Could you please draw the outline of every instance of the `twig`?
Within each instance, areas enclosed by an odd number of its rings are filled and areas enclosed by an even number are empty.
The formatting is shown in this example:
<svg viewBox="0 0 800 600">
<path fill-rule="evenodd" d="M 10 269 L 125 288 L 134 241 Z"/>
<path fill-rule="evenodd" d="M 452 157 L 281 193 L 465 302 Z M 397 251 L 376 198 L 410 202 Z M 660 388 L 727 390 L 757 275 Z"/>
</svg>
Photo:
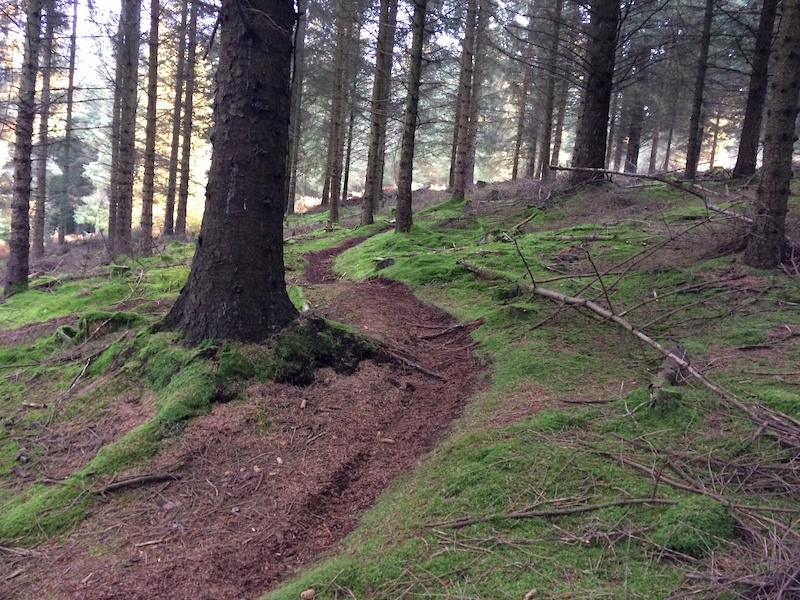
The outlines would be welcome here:
<svg viewBox="0 0 800 600">
<path fill-rule="evenodd" d="M 109 492 L 114 491 L 128 487 L 132 487 L 150 483 L 166 481 L 172 481 L 181 479 L 182 474 L 148 474 L 118 481 L 94 490 L 94 494 L 103 495 Z"/>
<path fill-rule="evenodd" d="M 515 519 L 572 515 L 617 506 L 648 504 L 669 505 L 675 505 L 675 501 L 667 499 L 653 498 L 634 498 L 630 499 L 623 499 L 602 503 L 563 508 L 544 510 L 525 510 L 494 514 L 483 517 L 465 518 L 458 519 L 448 522 L 434 524 L 430 527 L 445 527 L 460 528 L 479 523 L 500 519 Z"/>
</svg>

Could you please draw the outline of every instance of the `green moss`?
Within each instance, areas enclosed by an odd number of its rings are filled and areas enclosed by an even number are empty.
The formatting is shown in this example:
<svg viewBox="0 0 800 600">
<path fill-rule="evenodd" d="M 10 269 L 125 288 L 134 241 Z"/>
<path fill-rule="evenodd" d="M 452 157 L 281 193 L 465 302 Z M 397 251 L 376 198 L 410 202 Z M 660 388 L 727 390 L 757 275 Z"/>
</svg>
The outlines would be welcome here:
<svg viewBox="0 0 800 600">
<path fill-rule="evenodd" d="M 668 549 L 695 557 L 701 557 L 717 547 L 722 541 L 732 539 L 734 531 L 734 522 L 727 510 L 720 502 L 706 496 L 697 495 L 682 499 L 667 510 L 660 521 L 658 526 L 650 535 L 653 542 Z"/>
<path fill-rule="evenodd" d="M 800 416 L 800 395 L 795 393 L 780 389 L 762 389 L 757 392 L 757 399 L 767 406 L 775 410 L 783 412 L 790 415 Z"/>
</svg>

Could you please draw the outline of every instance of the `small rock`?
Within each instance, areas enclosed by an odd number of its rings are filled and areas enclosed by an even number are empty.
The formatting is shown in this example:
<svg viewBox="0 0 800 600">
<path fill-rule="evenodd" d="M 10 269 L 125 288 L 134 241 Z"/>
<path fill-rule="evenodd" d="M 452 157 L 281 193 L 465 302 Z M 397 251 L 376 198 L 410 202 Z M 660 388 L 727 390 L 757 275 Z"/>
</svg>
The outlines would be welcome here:
<svg viewBox="0 0 800 600">
<path fill-rule="evenodd" d="M 22 447 L 18 451 L 16 455 L 16 460 L 23 463 L 27 463 L 29 459 L 28 453 L 26 448 Z"/>
<path fill-rule="evenodd" d="M 316 598 L 316 594 L 315 589 L 311 588 L 304 591 L 300 594 L 300 600 L 313 600 Z"/>
</svg>

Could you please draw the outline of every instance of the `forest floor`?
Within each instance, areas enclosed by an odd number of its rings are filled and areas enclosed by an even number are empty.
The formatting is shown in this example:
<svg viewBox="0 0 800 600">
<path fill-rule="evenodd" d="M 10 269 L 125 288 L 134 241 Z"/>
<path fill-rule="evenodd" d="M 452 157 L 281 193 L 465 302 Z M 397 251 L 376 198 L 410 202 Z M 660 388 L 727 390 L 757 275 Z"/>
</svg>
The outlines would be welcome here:
<svg viewBox="0 0 800 600">
<path fill-rule="evenodd" d="M 149 326 L 168 310 L 187 276 L 194 245 L 170 240 L 150 256 L 118 257 L 114 265 L 98 241 L 53 252 L 33 265 L 31 290 L 0 303 L 0 599 L 244 599 L 295 600 L 313 587 L 316 600 L 426 598 L 496 600 L 595 598 L 792 600 L 800 596 L 800 270 L 794 256 L 775 272 L 752 269 L 741 263 L 748 228 L 698 202 L 698 191 L 725 208 L 748 213 L 755 188 L 728 181 L 703 181 L 687 194 L 670 182 L 641 182 L 626 177 L 588 188 L 520 182 L 488 186 L 463 203 L 426 191 L 411 234 L 395 234 L 384 213 L 375 225 L 355 227 L 356 206 L 338 227 L 325 228 L 327 213 L 320 211 L 290 220 L 285 228 L 286 287 L 295 306 L 364 334 L 384 350 L 349 374 L 321 366 L 308 386 L 276 382 L 283 346 L 221 344 L 186 349 L 175 332 L 156 332 Z M 696 374 L 664 385 L 664 346 L 683 347 Z M 787 225 L 788 236 L 800 240 L 800 192 L 795 185 Z M 634 338 L 619 319 L 663 345 L 661 351 Z"/>
<path fill-rule="evenodd" d="M 212 413 L 193 419 L 178 441 L 146 468 L 149 473 L 174 473 L 181 478 L 143 486 L 132 494 L 107 493 L 76 530 L 0 566 L 0 598 L 181 599 L 253 598 L 326 551 L 353 529 L 359 518 L 391 480 L 414 466 L 419 456 L 431 449 L 471 396 L 481 388 L 481 364 L 473 357 L 469 326 L 458 327 L 451 315 L 419 301 L 404 284 L 385 280 L 342 282 L 333 273 L 332 262 L 341 251 L 363 240 L 357 237 L 336 248 L 310 253 L 302 282 L 308 298 L 323 308 L 322 316 L 353 326 L 422 369 L 387 362 L 365 361 L 353 375 L 338 374 L 328 368 L 317 371 L 314 383 L 306 387 L 275 383 L 251 385 L 242 401 L 214 405 Z M 69 443 L 61 443 L 58 460 L 62 466 L 80 464 L 92 448 L 92 438 L 109 440 L 153 416 L 152 399 L 133 395 L 121 401 L 108 422 L 97 422 L 81 443 L 77 431 L 49 431 Z M 50 333 L 69 319 L 57 319 L 35 326 L 3 331 L 0 344 Z"/>
</svg>

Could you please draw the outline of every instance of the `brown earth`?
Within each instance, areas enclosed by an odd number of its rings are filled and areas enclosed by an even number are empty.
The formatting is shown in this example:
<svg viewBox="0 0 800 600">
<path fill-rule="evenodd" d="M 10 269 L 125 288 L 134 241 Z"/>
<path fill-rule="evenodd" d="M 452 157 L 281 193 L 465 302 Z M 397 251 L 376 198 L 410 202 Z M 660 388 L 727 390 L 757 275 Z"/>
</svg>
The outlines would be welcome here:
<svg viewBox="0 0 800 600">
<path fill-rule="evenodd" d="M 177 439 L 149 465 L 127 474 L 169 473 L 177 477 L 107 493 L 91 506 L 87 519 L 64 539 L 35 548 L 36 555 L 0 555 L 0 598 L 39 599 L 51 598 L 112 599 L 238 599 L 258 596 L 330 549 L 357 524 L 358 519 L 393 478 L 412 467 L 440 438 L 471 396 L 482 387 L 482 365 L 472 356 L 471 324 L 460 325 L 440 309 L 421 303 L 405 285 L 381 279 L 358 283 L 338 283 L 330 267 L 340 248 L 311 254 L 303 285 L 315 313 L 347 323 L 381 342 L 397 360 L 385 362 L 364 361 L 353 375 L 342 375 L 326 368 L 318 371 L 313 385 L 257 384 L 247 389 L 244 400 L 214 405 L 212 413 L 192 420 Z M 72 458 L 62 444 L 59 462 L 75 466 Z M 107 421 L 93 425 L 93 437 L 103 437 Z M 142 409 L 140 419 L 145 420 L 150 411 Z"/>
</svg>

